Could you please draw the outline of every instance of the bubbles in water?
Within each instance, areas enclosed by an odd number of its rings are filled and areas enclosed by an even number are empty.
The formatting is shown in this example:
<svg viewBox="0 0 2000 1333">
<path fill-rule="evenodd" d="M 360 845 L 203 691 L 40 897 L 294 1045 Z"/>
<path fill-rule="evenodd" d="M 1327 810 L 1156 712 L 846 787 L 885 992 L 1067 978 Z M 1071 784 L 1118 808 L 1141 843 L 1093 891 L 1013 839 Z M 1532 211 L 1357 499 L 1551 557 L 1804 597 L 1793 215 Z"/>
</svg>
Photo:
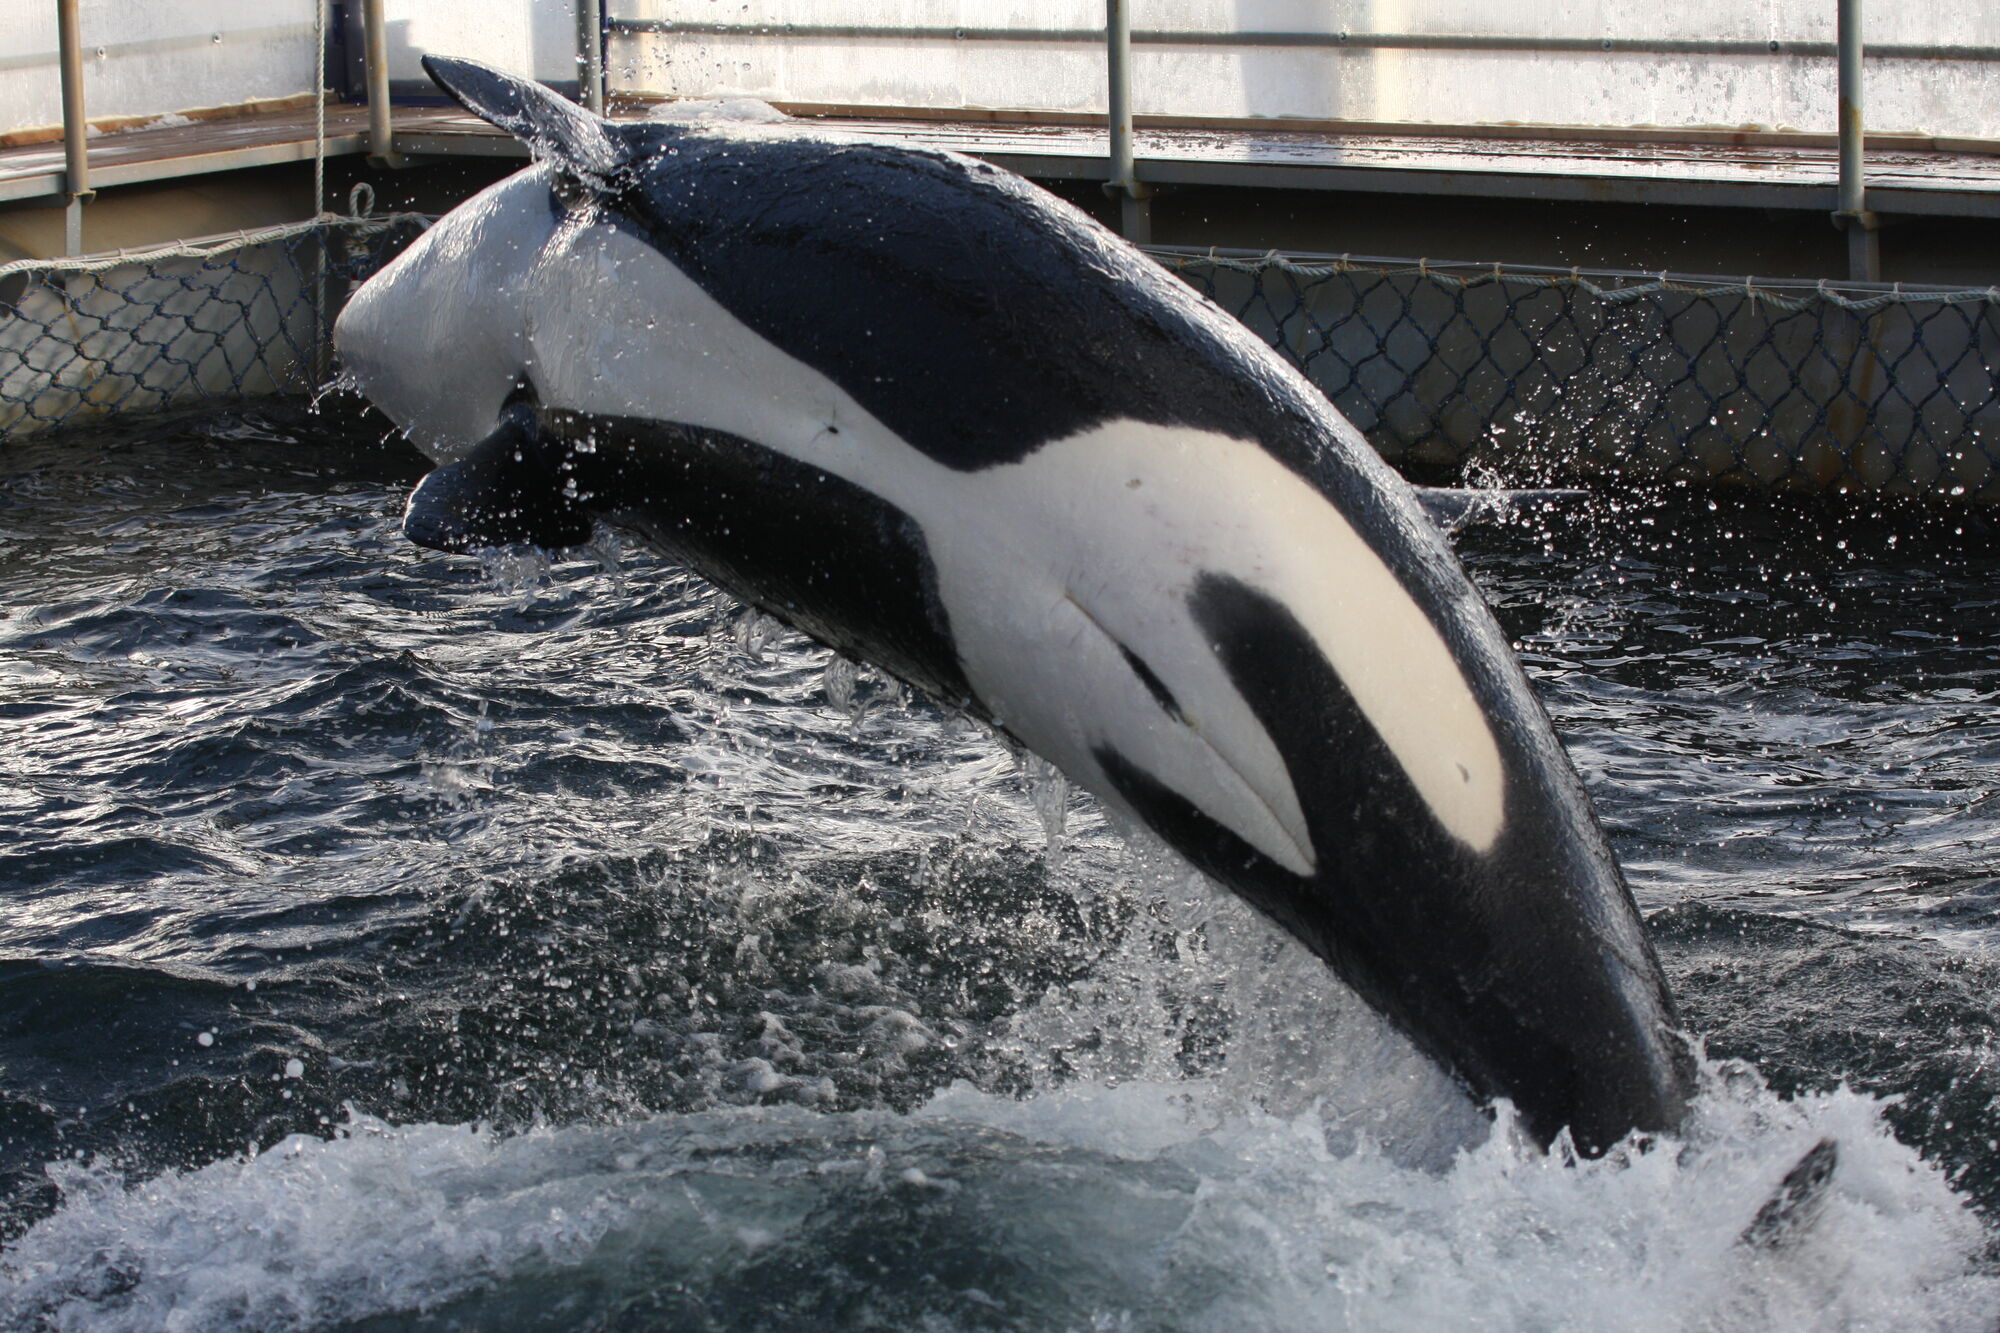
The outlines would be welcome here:
<svg viewBox="0 0 2000 1333">
<path fill-rule="evenodd" d="M 551 569 L 551 562 L 547 552 L 537 547 L 515 545 L 480 550 L 475 554 L 482 572 L 496 591 L 509 596 L 519 594 L 519 605 L 526 606 L 547 582 Z"/>
<path fill-rule="evenodd" d="M 748 607 L 737 617 L 731 629 L 737 648 L 754 662 L 762 662 L 766 647 L 785 630 L 783 624 L 753 607 Z"/>
</svg>

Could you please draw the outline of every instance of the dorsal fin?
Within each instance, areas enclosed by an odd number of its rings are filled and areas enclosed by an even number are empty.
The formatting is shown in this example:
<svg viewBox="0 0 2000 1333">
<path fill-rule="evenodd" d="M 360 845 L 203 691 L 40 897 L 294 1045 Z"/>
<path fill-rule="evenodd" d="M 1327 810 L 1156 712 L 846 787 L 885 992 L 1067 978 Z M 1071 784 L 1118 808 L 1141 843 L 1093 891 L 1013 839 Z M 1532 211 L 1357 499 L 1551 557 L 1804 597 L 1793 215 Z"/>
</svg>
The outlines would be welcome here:
<svg viewBox="0 0 2000 1333">
<path fill-rule="evenodd" d="M 421 63 L 430 77 L 465 109 L 525 142 L 538 159 L 549 161 L 559 172 L 599 185 L 607 185 L 626 166 L 629 156 L 608 122 L 540 84 L 470 60 L 426 54 Z"/>
</svg>

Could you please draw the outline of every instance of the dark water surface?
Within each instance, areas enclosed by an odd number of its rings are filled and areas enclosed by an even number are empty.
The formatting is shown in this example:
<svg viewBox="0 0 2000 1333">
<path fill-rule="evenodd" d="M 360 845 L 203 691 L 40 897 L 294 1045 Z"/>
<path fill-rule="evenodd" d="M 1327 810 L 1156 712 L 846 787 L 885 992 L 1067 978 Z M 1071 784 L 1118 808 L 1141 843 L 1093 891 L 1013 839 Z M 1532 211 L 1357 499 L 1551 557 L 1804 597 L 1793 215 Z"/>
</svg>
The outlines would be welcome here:
<svg viewBox="0 0 2000 1333">
<path fill-rule="evenodd" d="M 2000 1325 L 1993 1219 L 2000 1218 L 2000 869 L 2000 555 L 1986 523 L 1667 495 L 1582 502 L 1459 534 L 1460 549 L 1505 621 L 1599 805 L 1710 1064 L 1689 1140 L 1622 1160 L 1566 1167 L 1496 1129 L 1277 934 L 982 732 L 736 607 L 655 557 L 607 542 L 584 560 L 476 562 L 412 549 L 396 525 L 419 460 L 346 410 L 238 415 L 10 447 L 0 469 L 0 1321 L 4 1328 L 1974 1328 Z M 1844 1151 L 1827 1210 L 1787 1248 L 1757 1254 L 1733 1242 L 1789 1164 L 1824 1134 Z"/>
</svg>

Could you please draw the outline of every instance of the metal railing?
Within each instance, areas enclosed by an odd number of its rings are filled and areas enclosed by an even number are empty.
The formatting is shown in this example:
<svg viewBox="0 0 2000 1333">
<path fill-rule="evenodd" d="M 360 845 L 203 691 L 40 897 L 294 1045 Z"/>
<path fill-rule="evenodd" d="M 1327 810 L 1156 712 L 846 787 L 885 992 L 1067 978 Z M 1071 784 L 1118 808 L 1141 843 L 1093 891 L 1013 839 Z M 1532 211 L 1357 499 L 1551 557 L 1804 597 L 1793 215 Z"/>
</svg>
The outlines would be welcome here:
<svg viewBox="0 0 2000 1333">
<path fill-rule="evenodd" d="M 1730 57 L 1777 55 L 1805 58 L 1829 58 L 1838 55 L 1839 41 L 1723 38 L 1646 38 L 1519 36 L 1500 34 L 1274 30 L 1134 29 L 1130 40 L 1138 45 L 1349 50 L 1415 50 L 1522 53 L 1590 53 Z M 1023 44 L 1080 44 L 1101 42 L 1104 30 L 1092 28 L 861 25 L 637 19 L 611 19 L 606 26 L 611 33 L 724 37 L 763 36 L 796 39 L 884 39 L 949 42 L 1000 41 Z M 1879 44 L 1871 50 L 1882 59 L 2000 61 L 2000 46 L 1924 43 Z"/>
<path fill-rule="evenodd" d="M 1838 0 L 1838 97 L 1839 203 L 1833 218 L 1848 234 L 1849 279 L 1873 282 L 1880 280 L 1880 254 L 1877 216 L 1867 209 L 1864 153 L 1862 0 Z"/>
<path fill-rule="evenodd" d="M 58 26 L 65 153 L 65 252 L 73 256 L 83 254 L 82 205 L 90 197 L 87 143 L 87 117 L 85 111 L 79 0 L 58 0 Z"/>
<path fill-rule="evenodd" d="M 1629 471 L 1794 489 L 1890 490 L 2000 503 L 2000 450 L 1989 456 L 1986 440 L 2000 438 L 2000 391 L 1989 368 L 2000 356 L 2000 292 L 1847 288 L 1499 267 L 1155 252 L 1157 257 L 1285 351 L 1393 458 L 1460 463 L 1502 459 L 1496 440 L 1555 424 L 1577 437 L 1563 455 L 1572 471 Z M 322 217 L 279 243 L 268 236 L 224 262 L 207 247 L 161 254 L 139 269 L 130 258 L 84 261 L 45 274 L 31 265 L 1 268 L 1 344 L 3 434 L 61 424 L 82 415 L 322 383 L 326 319 L 341 293 L 408 232 Z M 1841 189 L 1835 219 L 1848 229 L 1854 279 L 1869 280 L 1878 261 L 1862 166 L 1861 0 L 1839 0 Z M 1131 44 L 1128 0 L 1106 0 L 1105 46 L 1110 128 L 1109 180 L 1127 236 L 1146 240 L 1150 189 L 1133 144 Z M 63 83 L 67 249 L 83 250 L 83 204 L 91 197 L 77 0 L 58 0 Z M 381 0 L 363 0 L 372 162 L 395 164 Z M 607 24 L 598 0 L 578 0 L 579 97 L 603 106 Z M 372 237 L 368 260 L 330 260 L 333 236 Z M 200 310 L 253 333 L 245 353 Z M 1180 34 L 1210 42 L 1286 34 Z"/>
<path fill-rule="evenodd" d="M 1121 230 L 1136 243 L 1150 240 L 1150 186 L 1135 152 L 1131 56 L 1133 44 L 1348 49 L 1549 52 L 1577 51 L 1714 56 L 1777 54 L 1838 58 L 1839 190 L 1834 220 L 1849 236 L 1849 279 L 1873 282 L 1880 277 L 1879 218 L 1868 206 L 1864 159 L 1862 0 L 1837 0 L 1837 42 L 1783 40 L 1521 37 L 1508 35 L 1271 31 L 1133 30 L 1128 0 L 1107 0 L 1104 29 L 1004 28 L 677 22 L 606 17 L 602 0 L 574 0 L 580 102 L 601 113 L 606 105 L 605 43 L 610 34 L 751 35 L 790 39 L 845 38 L 1031 43 L 1103 42 L 1108 96 L 1109 176 L 1104 188 L 1120 201 Z M 79 0 L 57 0 L 66 174 L 65 251 L 83 254 L 83 204 L 91 197 Z M 396 165 L 383 0 L 361 0 L 369 119 L 369 157 L 377 165 Z M 1930 60 L 2000 61 L 2000 47 L 1889 43 L 1873 49 L 1877 57 Z"/>
<path fill-rule="evenodd" d="M 1129 240 L 1150 241 L 1150 188 L 1133 146 L 1132 47 L 1136 45 L 1363 50 L 1642 54 L 1724 58 L 1763 55 L 1838 59 L 1839 202 L 1832 219 L 1849 237 L 1849 279 L 1879 281 L 1878 216 L 1868 208 L 1863 156 L 1862 64 L 1864 48 L 1861 0 L 1837 0 L 1837 41 L 1575 37 L 1330 31 L 1236 31 L 1132 29 L 1128 0 L 1107 0 L 1104 29 L 775 23 L 614 18 L 601 23 L 604 34 L 706 37 L 765 37 L 782 40 L 852 39 L 1071 45 L 1101 41 L 1105 48 L 1109 144 L 1107 192 L 1121 201 L 1121 228 Z M 2000 61 L 2000 47 L 1927 43 L 1882 44 L 1871 50 L 1880 59 Z"/>
</svg>

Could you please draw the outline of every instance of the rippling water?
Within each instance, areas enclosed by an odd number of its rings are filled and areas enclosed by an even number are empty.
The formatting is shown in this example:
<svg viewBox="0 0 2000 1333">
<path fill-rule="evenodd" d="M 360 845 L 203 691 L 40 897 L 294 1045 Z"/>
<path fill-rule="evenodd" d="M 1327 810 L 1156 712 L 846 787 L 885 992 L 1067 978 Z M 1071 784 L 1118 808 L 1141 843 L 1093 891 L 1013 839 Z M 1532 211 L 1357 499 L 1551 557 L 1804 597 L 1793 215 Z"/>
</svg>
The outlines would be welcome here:
<svg viewBox="0 0 2000 1333">
<path fill-rule="evenodd" d="M 608 540 L 581 561 L 472 561 L 412 549 L 396 531 L 416 457 L 333 411 L 326 418 L 248 414 L 18 446 L 0 458 L 0 746 L 0 1325 L 57 1328 L 1820 1329 L 1994 1328 L 1998 1318 L 2000 883 L 1990 851 L 2000 782 L 2000 563 L 1984 523 L 1663 496 L 1577 502 L 1460 534 L 1460 550 L 1506 622 L 1597 800 L 1709 1062 L 1686 1143 L 1577 1166 L 1524 1150 L 1272 930 L 991 737 L 725 601 L 679 570 Z M 1844 1149 L 1828 1209 L 1786 1248 L 1750 1252 L 1734 1240 L 1790 1163 L 1827 1133 Z"/>
</svg>

